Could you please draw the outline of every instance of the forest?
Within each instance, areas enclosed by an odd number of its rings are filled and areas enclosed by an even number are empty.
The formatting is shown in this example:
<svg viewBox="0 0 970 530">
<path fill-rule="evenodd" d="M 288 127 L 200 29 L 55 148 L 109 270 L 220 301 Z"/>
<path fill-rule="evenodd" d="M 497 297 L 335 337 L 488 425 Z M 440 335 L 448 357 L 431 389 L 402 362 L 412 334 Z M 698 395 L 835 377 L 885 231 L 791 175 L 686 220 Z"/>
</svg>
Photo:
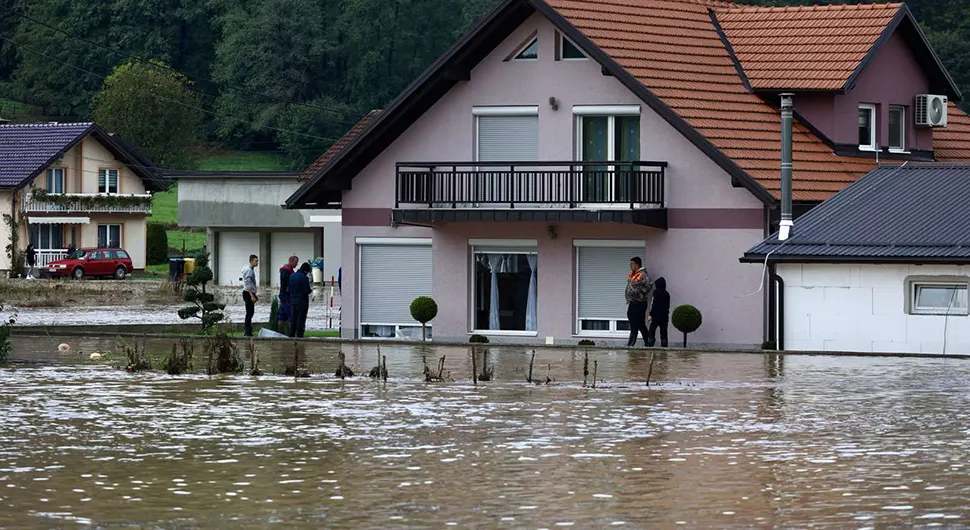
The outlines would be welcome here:
<svg viewBox="0 0 970 530">
<path fill-rule="evenodd" d="M 0 0 L 0 118 L 5 111 L 2 102 L 27 105 L 45 118 L 88 119 L 97 112 L 94 103 L 108 80 L 126 74 L 126 64 L 158 64 L 175 77 L 190 93 L 171 100 L 159 95 L 161 111 L 191 113 L 178 123 L 189 124 L 199 141 L 237 150 L 282 153 L 288 166 L 297 168 L 309 162 L 371 109 L 384 107 L 449 45 L 495 5 L 494 0 L 175 0 Z M 970 0 L 911 0 L 908 4 L 943 61 L 965 93 L 970 93 Z M 763 5 L 795 5 L 832 2 L 801 0 L 750 0 L 744 3 Z M 162 157 L 171 166 L 192 168 L 194 157 Z M 160 81 L 144 77 L 138 86 L 151 93 Z M 114 115 L 128 116 L 107 105 Z"/>
</svg>

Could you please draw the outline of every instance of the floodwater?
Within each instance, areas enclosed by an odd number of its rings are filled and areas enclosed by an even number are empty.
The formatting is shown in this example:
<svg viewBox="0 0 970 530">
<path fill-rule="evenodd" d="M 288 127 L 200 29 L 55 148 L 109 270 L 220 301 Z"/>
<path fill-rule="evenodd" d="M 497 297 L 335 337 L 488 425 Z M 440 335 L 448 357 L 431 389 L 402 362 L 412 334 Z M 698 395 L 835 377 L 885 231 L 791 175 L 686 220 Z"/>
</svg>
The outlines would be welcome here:
<svg viewBox="0 0 970 530">
<path fill-rule="evenodd" d="M 649 352 L 595 352 L 597 389 L 583 388 L 583 352 L 538 349 L 534 374 L 553 383 L 539 386 L 524 382 L 532 354 L 524 350 L 493 348 L 488 354 L 497 379 L 473 387 L 467 348 L 384 347 L 390 376 L 386 384 L 359 377 L 342 381 L 334 377 L 336 344 L 308 345 L 306 353 L 316 374 L 297 381 L 279 376 L 172 377 L 156 373 L 132 374 L 81 360 L 92 350 L 109 351 L 109 341 L 78 343 L 71 352 L 55 352 L 59 337 L 17 340 L 17 359 L 45 362 L 0 370 L 0 526 L 9 528 L 144 527 L 173 528 L 440 528 L 450 526 L 485 528 L 838 527 L 949 527 L 970 525 L 969 360 L 673 353 L 657 355 L 650 388 L 644 384 L 650 363 Z M 432 365 L 441 354 L 455 382 L 427 384 L 420 378 L 424 355 Z M 376 363 L 376 348 L 343 346 L 356 371 Z M 266 365 L 286 359 L 293 345 L 262 343 Z M 149 346 L 159 352 L 172 346 L 160 342 Z"/>
</svg>

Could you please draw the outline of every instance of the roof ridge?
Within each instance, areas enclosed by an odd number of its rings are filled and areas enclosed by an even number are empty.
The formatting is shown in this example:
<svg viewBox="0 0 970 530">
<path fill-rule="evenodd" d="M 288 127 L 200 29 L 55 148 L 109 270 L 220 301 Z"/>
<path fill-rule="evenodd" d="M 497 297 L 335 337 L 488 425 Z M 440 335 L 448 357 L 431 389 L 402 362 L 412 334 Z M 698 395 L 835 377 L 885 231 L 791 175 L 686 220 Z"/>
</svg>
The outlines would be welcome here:
<svg viewBox="0 0 970 530">
<path fill-rule="evenodd" d="M 29 123 L 7 124 L 0 124 L 0 128 L 36 128 L 47 127 L 51 128 L 55 127 L 74 126 L 90 126 L 94 125 L 94 122 L 46 122 L 44 123 Z"/>
<path fill-rule="evenodd" d="M 897 10 L 906 5 L 902 2 L 873 2 L 871 3 L 822 4 L 777 6 L 766 6 L 734 4 L 730 7 L 726 8 L 718 14 L 764 12 L 800 12 L 823 11 L 858 11 L 884 9 L 890 9 Z"/>
</svg>

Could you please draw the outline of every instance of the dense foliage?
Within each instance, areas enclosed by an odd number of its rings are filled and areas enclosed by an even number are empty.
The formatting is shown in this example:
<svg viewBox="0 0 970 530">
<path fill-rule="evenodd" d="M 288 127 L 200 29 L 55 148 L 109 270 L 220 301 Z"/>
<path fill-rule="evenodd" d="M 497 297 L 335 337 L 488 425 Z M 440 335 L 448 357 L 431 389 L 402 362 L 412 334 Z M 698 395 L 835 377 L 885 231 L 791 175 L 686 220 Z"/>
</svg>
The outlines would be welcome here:
<svg viewBox="0 0 970 530">
<path fill-rule="evenodd" d="M 687 343 L 687 335 L 696 331 L 702 325 L 702 314 L 697 308 L 691 305 L 686 304 L 675 307 L 671 315 L 671 322 L 675 328 L 683 333 L 683 345 L 686 349 Z"/>
<path fill-rule="evenodd" d="M 146 247 L 147 261 L 149 265 L 156 265 L 168 263 L 168 251 L 169 250 L 167 232 L 164 225 L 157 223 L 149 223 L 147 229 L 147 240 Z"/>
<path fill-rule="evenodd" d="M 422 339 L 426 340 L 426 324 L 435 318 L 438 311 L 438 307 L 436 303 L 431 297 L 423 296 L 419 296 L 413 300 L 410 306 L 410 313 L 413 318 L 422 324 Z"/>
<path fill-rule="evenodd" d="M 203 333 L 207 333 L 215 324 L 223 320 L 224 316 L 225 304 L 217 302 L 215 294 L 206 290 L 207 284 L 213 280 L 214 276 L 208 264 L 209 252 L 204 248 L 195 259 L 196 266 L 194 272 L 187 277 L 184 292 L 184 300 L 188 305 L 178 310 L 178 314 L 181 319 L 197 318 L 201 321 Z"/>
</svg>

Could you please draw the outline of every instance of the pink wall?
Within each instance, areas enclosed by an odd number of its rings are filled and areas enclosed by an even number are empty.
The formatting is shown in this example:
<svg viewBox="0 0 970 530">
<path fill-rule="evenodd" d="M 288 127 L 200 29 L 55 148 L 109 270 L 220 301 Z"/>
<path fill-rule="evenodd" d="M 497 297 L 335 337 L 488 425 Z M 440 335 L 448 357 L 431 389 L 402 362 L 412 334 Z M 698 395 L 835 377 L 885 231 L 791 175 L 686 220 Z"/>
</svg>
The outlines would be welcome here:
<svg viewBox="0 0 970 530">
<path fill-rule="evenodd" d="M 907 135 L 906 133 L 907 149 L 932 149 L 932 129 L 914 127 L 913 108 L 916 95 L 929 92 L 929 81 L 919 64 L 907 46 L 905 41 L 897 32 L 885 43 L 863 72 L 853 90 L 843 95 L 799 95 L 794 98 L 795 109 L 837 144 L 858 144 L 858 104 L 863 103 L 877 104 L 877 136 L 880 147 L 888 147 L 888 114 L 890 105 L 906 105 Z"/>
</svg>

